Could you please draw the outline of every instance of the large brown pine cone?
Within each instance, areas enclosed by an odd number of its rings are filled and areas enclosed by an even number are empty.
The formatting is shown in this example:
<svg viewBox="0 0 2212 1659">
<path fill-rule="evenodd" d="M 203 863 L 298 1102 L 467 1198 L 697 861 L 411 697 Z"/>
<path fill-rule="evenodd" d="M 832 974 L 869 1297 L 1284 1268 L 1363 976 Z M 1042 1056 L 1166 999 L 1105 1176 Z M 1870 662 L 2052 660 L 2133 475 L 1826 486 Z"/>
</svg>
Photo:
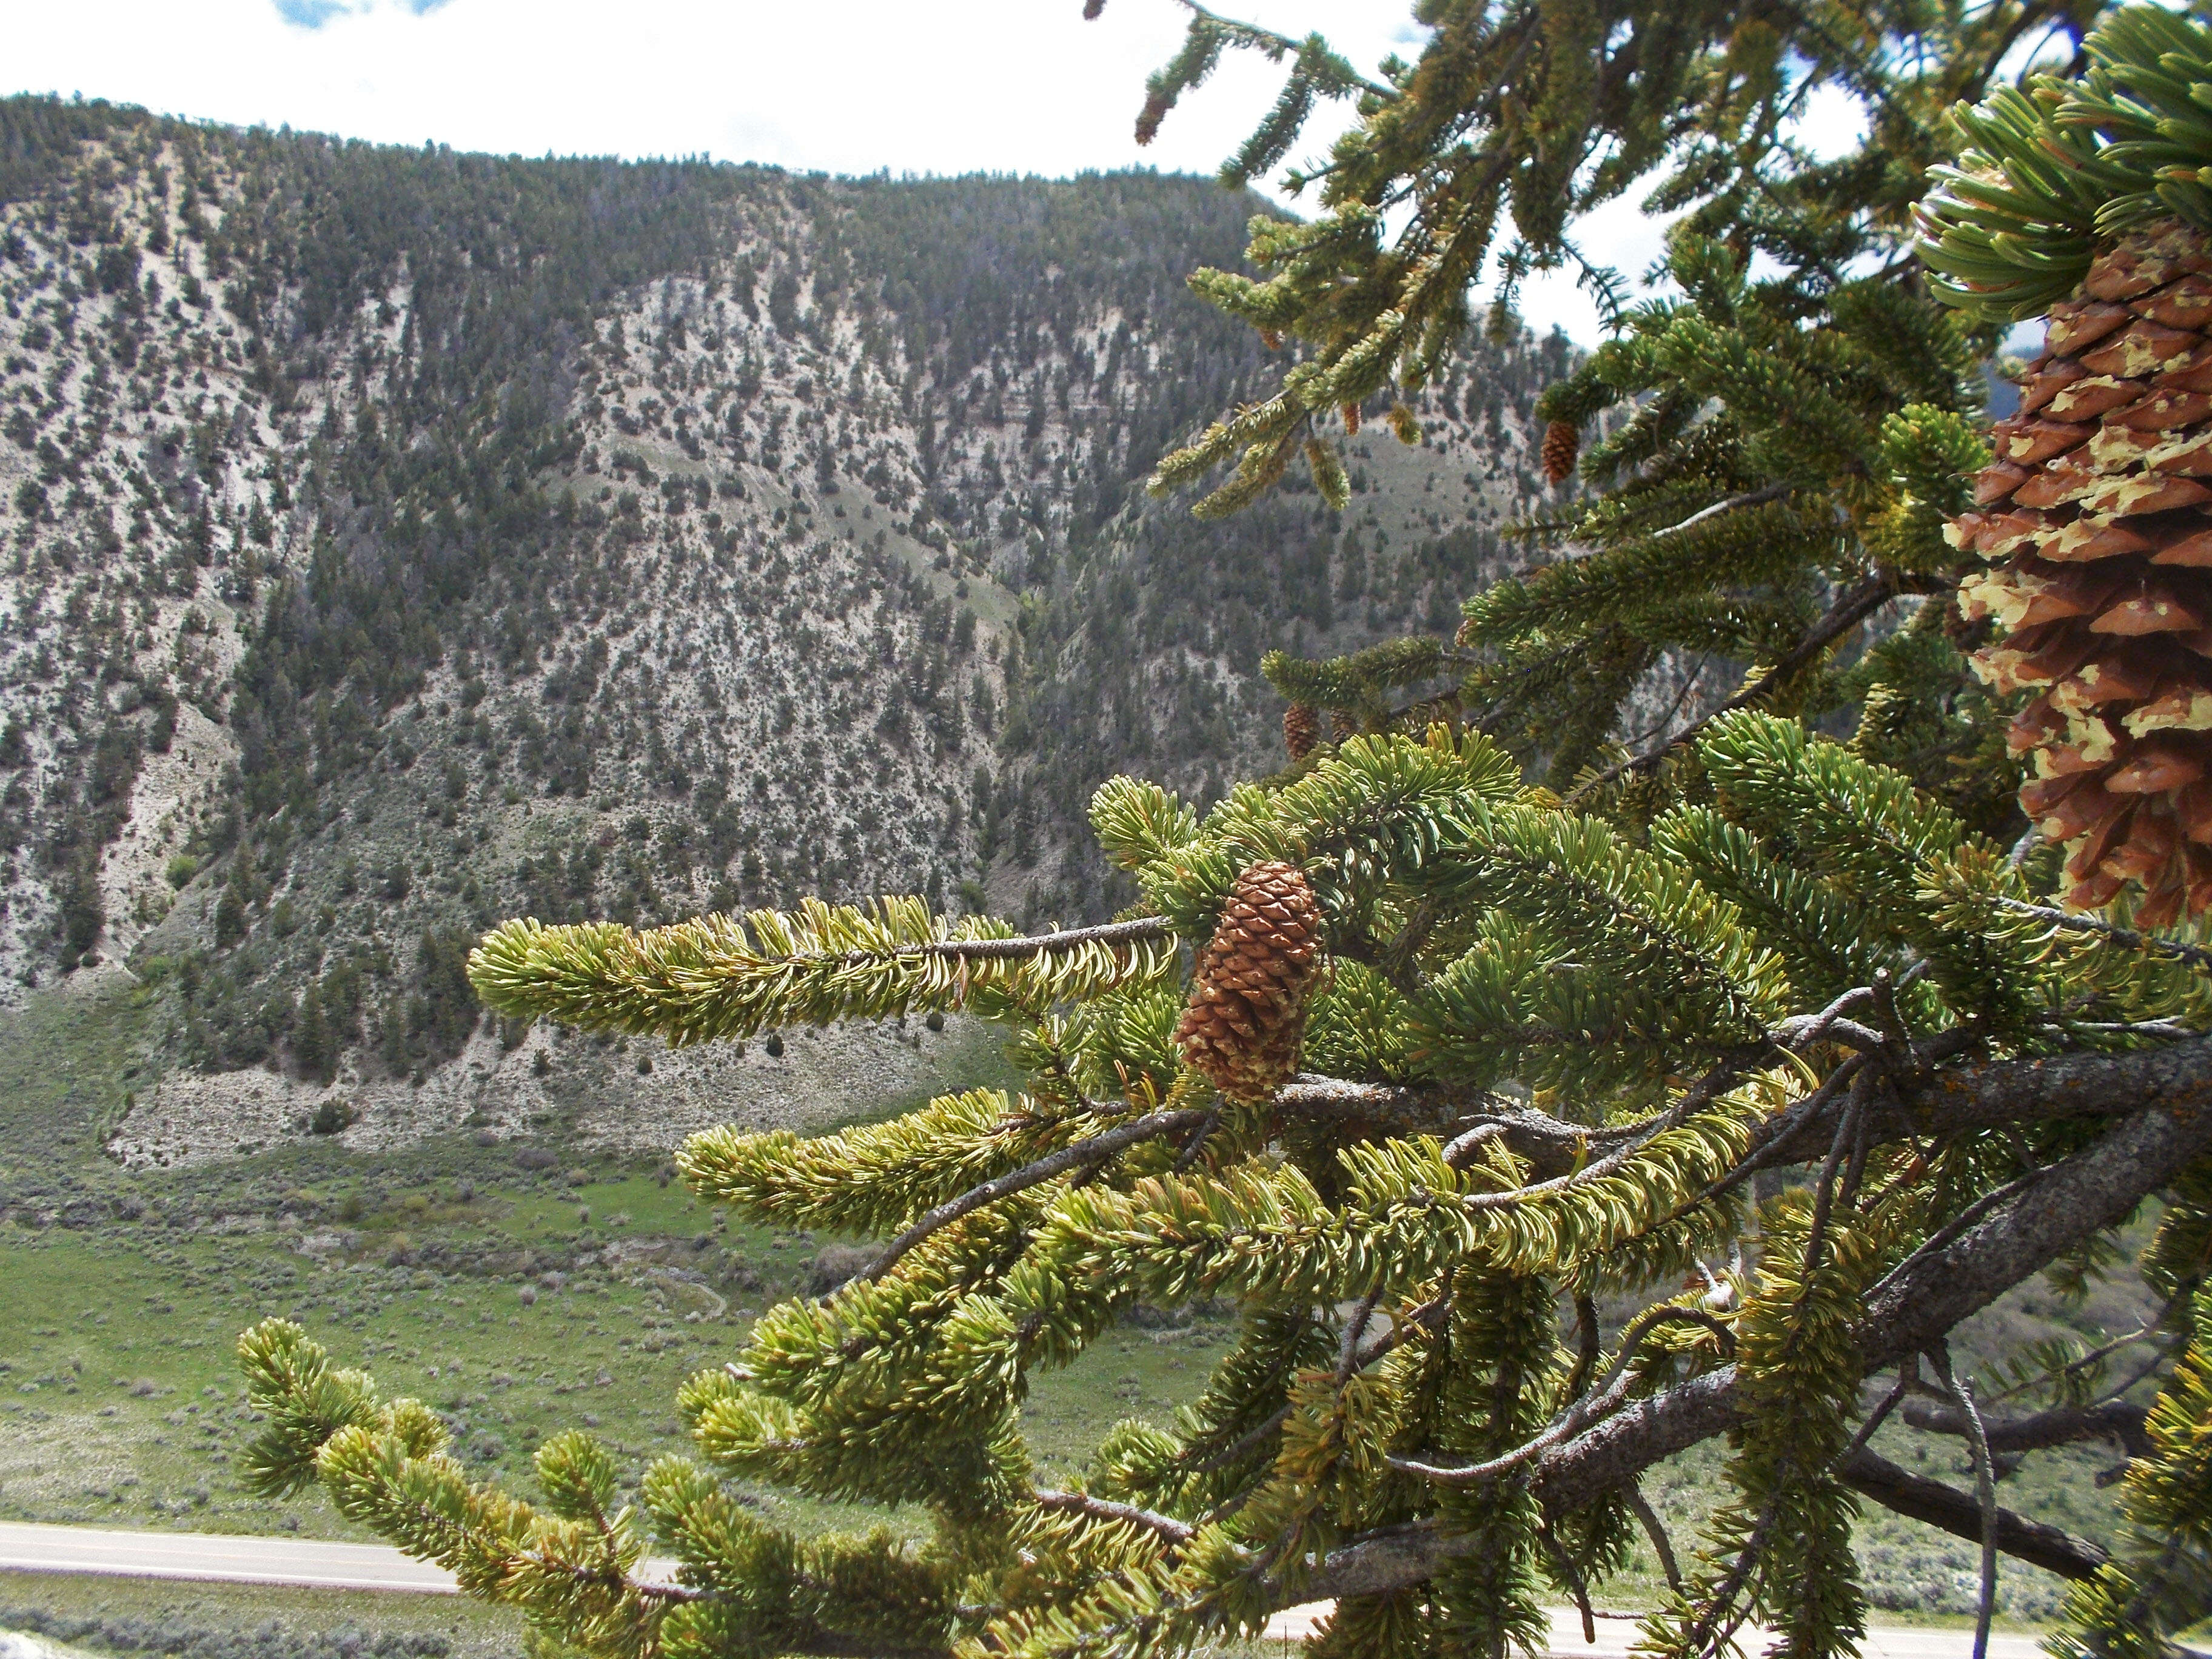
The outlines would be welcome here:
<svg viewBox="0 0 2212 1659">
<path fill-rule="evenodd" d="M 1283 717 L 1283 732 L 1286 750 L 1292 761 L 1303 760 L 1319 741 L 1321 737 L 1321 721 L 1318 710 L 1311 705 L 1301 702 L 1288 705 Z"/>
<path fill-rule="evenodd" d="M 1250 866 L 1239 876 L 1215 932 L 1200 959 L 1191 996 L 1178 1025 L 1176 1039 L 1187 1061 L 1231 1098 L 1263 1099 L 1295 1073 L 1305 1021 L 1306 1000 L 1321 966 L 1319 907 L 1306 878 L 1293 865 L 1265 860 Z"/>
<path fill-rule="evenodd" d="M 1563 483 L 1574 472 L 1579 452 L 1579 430 L 1572 422 L 1556 420 L 1548 423 L 1541 441 L 1540 457 L 1547 481 L 1554 485 Z"/>
<path fill-rule="evenodd" d="M 1976 506 L 1948 527 L 1951 541 L 1994 562 L 1960 586 L 1960 607 L 1966 618 L 1992 617 L 2004 635 L 1973 655 L 1975 672 L 1996 690 L 2036 693 L 2008 732 L 2014 752 L 2033 751 L 2035 774 L 2020 799 L 2044 837 L 2067 845 L 2069 908 L 2100 908 L 2134 881 L 2145 890 L 2140 920 L 2158 926 L 2212 907 L 2212 246 L 2202 234 L 2170 222 L 2128 237 L 2095 261 L 2075 297 L 2051 308 L 2044 353 L 2031 367 L 2018 416 L 1995 428 L 1996 459 L 1976 480 Z"/>
</svg>

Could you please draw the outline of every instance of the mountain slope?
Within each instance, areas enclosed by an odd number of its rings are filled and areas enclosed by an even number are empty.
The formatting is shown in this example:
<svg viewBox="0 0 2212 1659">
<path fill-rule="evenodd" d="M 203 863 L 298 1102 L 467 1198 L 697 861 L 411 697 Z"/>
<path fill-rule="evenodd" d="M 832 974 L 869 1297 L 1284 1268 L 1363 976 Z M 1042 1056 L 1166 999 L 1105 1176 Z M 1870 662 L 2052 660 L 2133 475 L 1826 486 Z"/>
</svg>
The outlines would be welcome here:
<svg viewBox="0 0 2212 1659">
<path fill-rule="evenodd" d="M 1425 395 L 1419 447 L 1363 434 L 1346 451 L 1359 492 L 1342 515 L 1295 489 L 1230 526 L 1201 526 L 1132 488 L 1176 437 L 1263 384 L 1265 353 L 1183 289 L 1194 265 L 1236 262 L 1253 200 L 1193 179 L 833 180 L 732 167 L 483 158 L 199 126 L 103 106 L 0 101 L 0 969 L 11 994 L 122 960 L 166 998 L 165 1079 L 118 1146 L 229 1150 L 241 1113 L 269 1133 L 521 1122 L 556 1111 L 572 1076 L 647 1093 L 629 1054 L 481 1026 L 461 969 L 472 935 L 507 914 L 652 922 L 696 911 L 908 890 L 1037 919 L 1113 902 L 1079 822 L 1088 792 L 1115 769 L 1146 769 L 1201 795 L 1270 762 L 1281 706 L 1254 672 L 1268 645 L 1331 650 L 1454 620 L 1453 600 L 1500 559 L 1498 526 L 1534 501 L 1528 408 L 1563 348 L 1474 349 L 1464 376 Z M 884 1030 L 852 1066 L 879 1091 L 922 1082 L 917 1033 Z"/>
</svg>

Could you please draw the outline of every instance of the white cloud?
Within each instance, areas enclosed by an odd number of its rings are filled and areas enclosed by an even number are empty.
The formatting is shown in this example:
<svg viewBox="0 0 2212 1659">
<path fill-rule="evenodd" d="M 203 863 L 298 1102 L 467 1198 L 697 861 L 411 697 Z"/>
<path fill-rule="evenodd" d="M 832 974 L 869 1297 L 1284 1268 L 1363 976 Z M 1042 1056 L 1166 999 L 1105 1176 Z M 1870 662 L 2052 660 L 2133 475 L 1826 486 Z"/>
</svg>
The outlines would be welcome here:
<svg viewBox="0 0 2212 1659">
<path fill-rule="evenodd" d="M 75 0 L 66 6 L 20 6 L 10 21 L 5 89 L 99 96 L 189 117 L 325 131 L 368 140 L 518 154 L 699 155 L 836 173 L 994 171 L 1049 175 L 1139 165 L 1210 173 L 1240 142 L 1274 97 L 1281 70 L 1245 54 L 1229 54 L 1213 82 L 1183 101 L 1150 149 L 1138 149 L 1131 131 L 1146 79 L 1179 45 L 1185 14 L 1168 0 L 1109 0 L 1099 21 L 1085 23 L 1079 0 L 843 0 L 831 6 L 752 0 Z M 1414 56 L 1419 38 L 1397 4 L 1347 6 L 1340 0 L 1252 0 L 1245 14 L 1294 36 L 1318 27 L 1363 69 L 1393 51 Z M 1563 276 L 1531 283 L 1522 308 L 1540 330 L 1557 321 L 1585 343 L 1597 337 L 1595 308 Z M 1656 250 L 1656 232 L 1617 209 L 1591 245 L 1636 275 Z M 1319 157 L 1348 116 L 1325 108 L 1293 159 Z"/>
</svg>

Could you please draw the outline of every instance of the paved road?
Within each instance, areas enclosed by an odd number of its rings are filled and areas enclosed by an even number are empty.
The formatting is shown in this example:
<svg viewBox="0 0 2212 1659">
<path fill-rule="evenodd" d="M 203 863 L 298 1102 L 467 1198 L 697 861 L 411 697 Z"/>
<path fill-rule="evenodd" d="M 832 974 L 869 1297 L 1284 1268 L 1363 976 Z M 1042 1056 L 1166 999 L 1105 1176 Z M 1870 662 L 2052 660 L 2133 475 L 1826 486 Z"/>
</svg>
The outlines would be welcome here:
<svg viewBox="0 0 2212 1659">
<path fill-rule="evenodd" d="M 454 1579 L 445 1569 L 412 1559 L 390 1547 L 246 1535 L 203 1534 L 150 1530 L 112 1530 L 62 1526 L 0 1522 L 0 1569 L 264 1583 L 329 1589 L 455 1593 Z"/>
<path fill-rule="evenodd" d="M 415 1560 L 388 1547 L 247 1535 L 226 1535 L 0 1522 L 0 1571 L 11 1570 L 276 1584 L 306 1588 L 450 1594 L 456 1590 L 453 1576 L 441 1568 Z M 1863 1646 L 1863 1659 L 1969 1659 L 1972 1644 L 1969 1631 L 1877 1626 Z M 1577 1615 L 1565 1609 L 1553 1611 L 1551 1652 L 1559 1659 L 1623 1659 L 1639 1629 L 1633 1619 L 1601 1618 L 1595 1646 L 1583 1643 Z M 1285 1609 L 1271 1622 L 1268 1635 L 1287 1641 L 1304 1636 L 1328 1610 L 1328 1603 Z M 2041 1659 L 2033 1638 L 2002 1635 L 1992 1638 L 1990 1659 Z M 1 1645 L 0 1659 L 13 1659 Z"/>
<path fill-rule="evenodd" d="M 96 1659 L 88 1650 L 65 1646 L 40 1637 L 0 1629 L 0 1659 Z"/>
</svg>

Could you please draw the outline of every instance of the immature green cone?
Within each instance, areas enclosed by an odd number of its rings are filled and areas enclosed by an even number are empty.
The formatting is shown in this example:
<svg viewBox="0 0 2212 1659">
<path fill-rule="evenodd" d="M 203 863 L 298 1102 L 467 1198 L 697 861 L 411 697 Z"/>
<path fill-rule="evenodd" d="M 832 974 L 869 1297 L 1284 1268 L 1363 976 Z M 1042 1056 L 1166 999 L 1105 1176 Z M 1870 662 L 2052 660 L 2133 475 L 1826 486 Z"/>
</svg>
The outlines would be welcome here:
<svg viewBox="0 0 2212 1659">
<path fill-rule="evenodd" d="M 1176 1040 L 1186 1060 L 1232 1099 L 1262 1099 L 1295 1073 L 1304 1026 L 1307 999 L 1320 969 L 1320 908 L 1304 874 L 1290 864 L 1265 860 L 1250 866 L 1239 876 L 1215 932 L 1200 960 L 1191 996 L 1177 1027 Z"/>
<path fill-rule="evenodd" d="M 2006 635 L 1973 656 L 1975 672 L 1996 690 L 2032 694 L 2008 733 L 2014 751 L 2033 753 L 2035 775 L 2021 792 L 2021 805 L 2045 838 L 2068 846 L 2069 906 L 2089 909 L 2109 902 L 2131 881 L 2144 889 L 2140 920 L 2156 926 L 2212 908 L 2212 243 L 2198 230 L 2169 221 L 2125 237 L 2097 257 L 2074 296 L 2051 307 L 2045 353 L 2029 368 L 2019 414 L 1995 428 L 1996 459 L 1976 479 L 1976 508 L 1954 521 L 1952 540 L 1994 561 L 1991 570 L 1966 578 L 1958 599 L 1965 617 L 1994 618 Z"/>
<path fill-rule="evenodd" d="M 1283 719 L 1283 732 L 1286 750 L 1292 762 L 1303 760 L 1320 741 L 1322 733 L 1319 711 L 1311 705 L 1304 703 L 1292 703 L 1286 708 Z"/>
</svg>

